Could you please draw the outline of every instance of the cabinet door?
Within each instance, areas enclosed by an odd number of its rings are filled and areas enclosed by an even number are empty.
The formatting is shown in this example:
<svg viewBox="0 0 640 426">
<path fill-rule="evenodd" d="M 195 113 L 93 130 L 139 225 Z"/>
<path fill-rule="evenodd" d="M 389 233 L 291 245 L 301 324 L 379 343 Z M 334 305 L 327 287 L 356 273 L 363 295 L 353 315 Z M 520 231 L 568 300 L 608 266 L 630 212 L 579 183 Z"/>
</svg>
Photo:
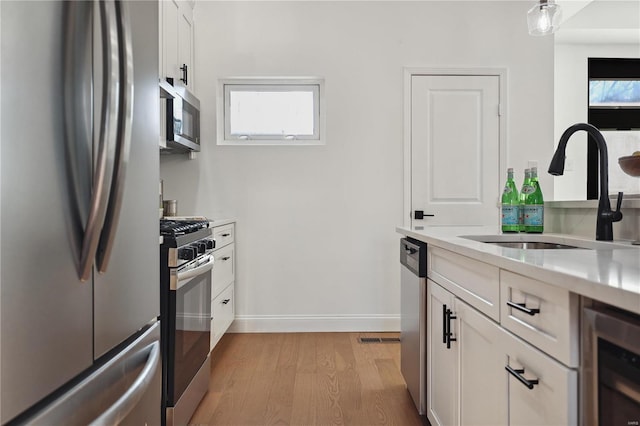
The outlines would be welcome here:
<svg viewBox="0 0 640 426">
<path fill-rule="evenodd" d="M 164 78 L 173 78 L 175 81 L 179 79 L 179 59 L 178 28 L 180 13 L 180 5 L 178 1 L 174 0 L 162 1 L 163 26 L 161 35 L 163 50 L 162 59 L 163 63 L 161 76 Z"/>
<path fill-rule="evenodd" d="M 178 19 L 178 60 L 177 69 L 178 75 L 177 79 L 185 79 L 180 81 L 191 90 L 193 90 L 194 74 L 193 59 L 193 36 L 194 32 L 193 23 L 193 12 L 190 6 L 186 2 L 181 4 L 180 13 Z M 184 69 L 180 68 L 187 67 Z"/>
<path fill-rule="evenodd" d="M 507 418 L 507 395 L 506 382 L 504 378 L 504 350 L 501 346 L 501 331 L 498 325 L 459 299 L 455 299 L 455 303 L 457 322 L 457 343 L 459 347 L 459 365 L 460 425 L 486 425 L 490 426 L 506 424 Z"/>
<path fill-rule="evenodd" d="M 233 321 L 235 316 L 234 285 L 231 284 L 217 297 L 212 301 L 212 322 L 210 346 L 210 350 L 212 350 L 227 330 Z"/>
<path fill-rule="evenodd" d="M 512 373 L 505 370 L 504 374 L 508 377 L 508 399 L 509 425 L 576 425 L 578 412 L 577 405 L 577 371 L 568 368 L 516 337 L 503 330 L 505 338 L 505 347 L 507 351 L 507 366 L 516 372 Z"/>
<path fill-rule="evenodd" d="M 234 259 L 234 244 L 231 244 L 213 252 L 214 257 L 213 274 L 213 280 L 212 297 L 215 297 L 232 282 L 235 280 Z"/>
<path fill-rule="evenodd" d="M 447 348 L 445 332 L 446 318 L 445 314 L 447 309 L 454 310 L 454 299 L 453 295 L 432 281 L 427 279 L 428 330 L 427 381 L 427 416 L 432 425 L 450 426 L 458 424 L 457 412 L 458 390 L 458 346 L 456 341 L 451 342 L 450 348 Z M 452 331 L 455 336 L 455 320 L 451 321 Z"/>
</svg>

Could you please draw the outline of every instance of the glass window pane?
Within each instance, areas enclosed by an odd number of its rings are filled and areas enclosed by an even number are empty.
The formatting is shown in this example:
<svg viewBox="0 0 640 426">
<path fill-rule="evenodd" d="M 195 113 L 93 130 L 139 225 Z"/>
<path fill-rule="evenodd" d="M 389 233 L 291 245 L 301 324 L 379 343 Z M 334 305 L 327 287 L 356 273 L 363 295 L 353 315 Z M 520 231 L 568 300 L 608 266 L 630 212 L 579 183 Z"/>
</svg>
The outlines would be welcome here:
<svg viewBox="0 0 640 426">
<path fill-rule="evenodd" d="M 236 136 L 242 135 L 285 136 L 291 135 L 302 136 L 314 136 L 314 93 L 310 91 L 259 91 L 233 90 L 229 92 L 230 100 L 230 134 Z"/>
<path fill-rule="evenodd" d="M 640 81 L 636 80 L 589 80 L 589 106 L 613 106 L 640 107 Z"/>
</svg>

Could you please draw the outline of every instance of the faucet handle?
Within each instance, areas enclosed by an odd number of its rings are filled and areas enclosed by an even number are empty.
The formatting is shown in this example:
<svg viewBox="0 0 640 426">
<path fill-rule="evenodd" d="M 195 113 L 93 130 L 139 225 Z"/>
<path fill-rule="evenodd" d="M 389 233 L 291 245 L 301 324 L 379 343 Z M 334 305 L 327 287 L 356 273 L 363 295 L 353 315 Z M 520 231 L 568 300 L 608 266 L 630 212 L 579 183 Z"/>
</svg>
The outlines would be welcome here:
<svg viewBox="0 0 640 426">
<path fill-rule="evenodd" d="M 615 222 L 619 221 L 622 219 L 621 206 L 623 198 L 623 192 L 618 192 L 616 207 L 616 209 L 613 213 L 612 217 L 612 221 Z"/>
</svg>

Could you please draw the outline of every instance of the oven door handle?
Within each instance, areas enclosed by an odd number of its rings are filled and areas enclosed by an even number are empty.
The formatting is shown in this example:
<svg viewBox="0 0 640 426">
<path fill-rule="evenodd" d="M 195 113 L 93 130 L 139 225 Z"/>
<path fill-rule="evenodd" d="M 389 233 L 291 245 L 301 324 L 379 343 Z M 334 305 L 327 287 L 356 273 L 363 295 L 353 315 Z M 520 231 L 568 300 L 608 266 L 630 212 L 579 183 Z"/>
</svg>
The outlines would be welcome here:
<svg viewBox="0 0 640 426">
<path fill-rule="evenodd" d="M 185 271 L 178 271 L 174 274 L 175 278 L 171 280 L 171 284 L 170 286 L 171 290 L 178 290 L 189 281 L 193 278 L 211 270 L 214 264 L 214 255 L 207 255 L 198 264 L 195 268 L 189 269 Z"/>
</svg>

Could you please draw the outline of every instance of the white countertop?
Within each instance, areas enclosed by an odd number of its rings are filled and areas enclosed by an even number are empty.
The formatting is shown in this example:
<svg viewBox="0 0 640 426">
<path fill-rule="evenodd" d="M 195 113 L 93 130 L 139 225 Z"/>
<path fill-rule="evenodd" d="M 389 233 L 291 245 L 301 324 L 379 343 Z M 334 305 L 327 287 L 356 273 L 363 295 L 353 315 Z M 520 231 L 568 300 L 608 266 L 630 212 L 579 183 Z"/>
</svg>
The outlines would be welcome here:
<svg viewBox="0 0 640 426">
<path fill-rule="evenodd" d="M 573 236 L 554 234 L 513 234 L 514 238 L 529 239 L 552 237 L 562 239 L 566 245 L 592 244 L 599 247 L 592 249 L 571 249 L 527 250 L 508 248 L 467 239 L 460 236 L 487 235 L 501 235 L 497 227 L 455 227 L 443 226 L 418 229 L 406 227 L 397 227 L 396 232 L 486 263 L 523 275 L 561 287 L 578 294 L 597 300 L 640 314 L 640 247 L 632 246 L 628 243 L 614 244 L 595 241 Z"/>
<path fill-rule="evenodd" d="M 209 219 L 209 224 L 210 227 L 214 227 L 221 226 L 233 223 L 237 222 L 236 221 L 236 219 L 230 218 L 223 218 L 221 219 Z"/>
</svg>

